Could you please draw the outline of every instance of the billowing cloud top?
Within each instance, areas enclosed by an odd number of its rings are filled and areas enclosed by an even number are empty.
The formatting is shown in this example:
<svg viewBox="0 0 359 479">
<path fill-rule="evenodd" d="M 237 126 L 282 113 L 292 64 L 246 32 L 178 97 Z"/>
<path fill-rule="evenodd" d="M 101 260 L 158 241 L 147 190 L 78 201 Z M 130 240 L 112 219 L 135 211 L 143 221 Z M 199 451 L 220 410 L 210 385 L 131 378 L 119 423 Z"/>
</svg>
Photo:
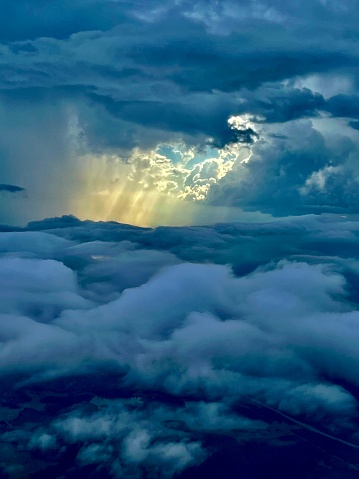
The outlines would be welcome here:
<svg viewBox="0 0 359 479">
<path fill-rule="evenodd" d="M 218 477 L 226 457 L 228 477 L 263 478 L 281 471 L 280 479 L 292 474 L 352 478 L 357 474 L 358 424 L 358 288 L 359 280 L 358 241 L 359 223 L 356 217 L 306 215 L 295 219 L 282 219 L 275 222 L 219 224 L 213 227 L 142 228 L 110 222 L 83 222 L 71 216 L 30 223 L 25 229 L 7 227 L 0 235 L 0 360 L 2 420 L 0 434 L 0 465 L 10 477 L 20 477 L 30 470 L 30 478 L 80 475 L 91 477 Z"/>
<path fill-rule="evenodd" d="M 317 212 L 358 212 L 358 61 L 357 23 L 359 8 L 355 0 L 311 0 L 298 3 L 269 0 L 222 1 L 202 0 L 133 1 L 93 0 L 66 2 L 1 0 L 0 29 L 0 114 L 3 126 L 0 133 L 1 183 L 26 187 L 26 198 L 1 195 L 1 222 L 18 224 L 36 218 L 71 212 L 82 218 L 118 220 L 141 225 L 207 223 L 211 220 L 225 220 Z"/>
</svg>

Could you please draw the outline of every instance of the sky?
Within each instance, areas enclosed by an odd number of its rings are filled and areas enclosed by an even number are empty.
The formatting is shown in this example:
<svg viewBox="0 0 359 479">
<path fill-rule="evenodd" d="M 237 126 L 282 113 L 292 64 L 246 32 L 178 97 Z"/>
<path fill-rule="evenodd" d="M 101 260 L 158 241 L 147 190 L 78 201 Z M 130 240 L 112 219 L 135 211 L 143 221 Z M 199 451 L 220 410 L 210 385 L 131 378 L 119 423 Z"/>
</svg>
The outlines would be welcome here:
<svg viewBox="0 0 359 479">
<path fill-rule="evenodd" d="M 49 1 L 1 0 L 0 5 L 4 13 L 0 22 L 0 222 L 20 225 L 47 217 L 72 214 L 81 219 L 112 220 L 143 226 L 203 224 L 224 221 L 266 221 L 275 217 L 327 212 L 358 213 L 358 171 L 357 166 L 359 131 L 358 62 L 358 3 L 354 0 L 306 0 L 302 2 L 209 0 L 124 1 L 114 0 Z"/>
</svg>

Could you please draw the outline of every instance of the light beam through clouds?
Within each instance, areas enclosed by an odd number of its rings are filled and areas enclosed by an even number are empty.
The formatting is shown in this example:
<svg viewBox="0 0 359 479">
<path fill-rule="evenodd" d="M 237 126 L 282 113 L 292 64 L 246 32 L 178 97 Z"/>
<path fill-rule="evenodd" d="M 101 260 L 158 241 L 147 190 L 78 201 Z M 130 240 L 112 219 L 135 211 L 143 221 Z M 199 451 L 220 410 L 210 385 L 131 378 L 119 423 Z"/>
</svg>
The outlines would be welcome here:
<svg viewBox="0 0 359 479">
<path fill-rule="evenodd" d="M 249 220 L 264 220 L 267 215 L 246 213 L 239 208 L 228 206 L 213 206 L 205 203 L 211 187 L 221 181 L 233 168 L 236 163 L 248 162 L 251 152 L 251 144 L 240 144 L 227 145 L 224 149 L 205 148 L 204 152 L 186 148 L 185 144 L 169 145 L 158 145 L 157 150 L 148 152 L 135 149 L 125 159 L 115 155 L 100 156 L 88 155 L 79 156 L 76 160 L 78 171 L 78 181 L 76 199 L 71 205 L 71 211 L 81 219 L 91 218 L 104 221 L 113 220 L 142 226 L 165 225 L 202 224 L 213 222 L 236 220 L 240 217 Z M 244 131 L 253 130 L 253 135 L 257 135 L 255 125 L 249 116 L 229 118 L 228 123 L 233 130 Z M 176 162 L 160 153 L 165 147 L 179 158 Z M 80 140 L 86 142 L 82 135 Z"/>
</svg>

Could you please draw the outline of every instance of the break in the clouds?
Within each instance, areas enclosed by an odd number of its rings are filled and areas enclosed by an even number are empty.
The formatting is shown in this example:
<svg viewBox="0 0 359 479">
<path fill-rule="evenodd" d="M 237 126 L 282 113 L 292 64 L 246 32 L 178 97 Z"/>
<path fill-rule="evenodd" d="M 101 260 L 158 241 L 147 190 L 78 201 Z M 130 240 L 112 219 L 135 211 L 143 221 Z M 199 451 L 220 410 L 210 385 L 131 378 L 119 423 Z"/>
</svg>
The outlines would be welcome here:
<svg viewBox="0 0 359 479">
<path fill-rule="evenodd" d="M 355 478 L 359 440 L 357 432 L 358 414 L 358 244 L 359 223 L 356 217 L 310 215 L 266 223 L 219 224 L 213 227 L 141 228 L 110 222 L 82 222 L 71 216 L 30 223 L 25 229 L 6 227 L 0 237 L 0 310 L 2 409 L 0 463 L 8 477 L 74 477 L 185 477 L 217 477 L 225 466 L 224 477 L 238 477 L 245 456 L 251 465 L 242 477 L 264 478 L 282 468 L 278 477 L 286 477 L 298 467 L 298 478 L 314 473 L 332 478 L 342 470 L 342 478 Z M 288 463 L 275 463 L 276 454 L 289 457 Z M 332 456 L 339 456 L 341 464 L 333 462 Z M 273 461 L 266 457 L 268 447 Z"/>
<path fill-rule="evenodd" d="M 84 2 L 12 2 L 3 0 L 1 4 L 0 53 L 1 183 L 26 187 L 27 195 L 20 202 L 11 195 L 1 198 L 1 218 L 3 223 L 21 224 L 33 219 L 66 213 L 97 220 L 113 219 L 142 225 L 208 223 L 214 220 L 265 219 L 267 215 L 277 216 L 315 212 L 357 212 L 358 104 L 358 43 L 357 32 L 358 6 L 356 1 L 312 0 L 295 5 L 274 1 L 172 1 L 160 2 L 88 0 Z"/>
</svg>

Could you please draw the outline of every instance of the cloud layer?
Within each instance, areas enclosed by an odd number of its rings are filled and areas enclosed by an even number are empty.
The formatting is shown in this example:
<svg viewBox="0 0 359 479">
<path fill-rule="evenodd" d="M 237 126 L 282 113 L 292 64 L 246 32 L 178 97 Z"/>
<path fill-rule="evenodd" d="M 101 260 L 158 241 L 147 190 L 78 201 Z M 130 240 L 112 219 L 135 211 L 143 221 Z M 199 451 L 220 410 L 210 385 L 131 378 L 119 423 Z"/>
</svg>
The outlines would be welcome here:
<svg viewBox="0 0 359 479">
<path fill-rule="evenodd" d="M 54 391 L 54 384 L 64 378 L 89 376 L 94 385 L 105 375 L 114 376 L 116 385 L 108 397 L 107 385 L 77 391 L 72 381 L 64 390 L 56 386 L 57 404 L 67 404 L 72 395 L 73 407 L 47 419 L 36 419 L 32 426 L 16 422 L 2 437 L 3 444 L 50 455 L 75 447 L 77 462 L 80 466 L 100 465 L 117 477 L 141 477 L 143 469 L 155 475 L 159 456 L 164 464 L 159 474 L 169 477 L 191 466 L 199 467 L 212 453 L 203 436 L 214 431 L 232 435 L 237 431 L 261 435 L 268 427 L 265 416 L 234 412 L 239 404 L 266 405 L 315 426 L 324 432 L 356 443 L 358 383 L 356 371 L 358 331 L 358 259 L 357 250 L 359 225 L 356 218 L 304 216 L 265 224 L 219 224 L 213 227 L 143 229 L 114 223 L 82 222 L 73 217 L 56 218 L 33 223 L 23 230 L 2 232 L 0 240 L 1 338 L 0 364 L 3 381 L 10 377 L 27 395 L 40 382 L 42 391 Z"/>
</svg>

